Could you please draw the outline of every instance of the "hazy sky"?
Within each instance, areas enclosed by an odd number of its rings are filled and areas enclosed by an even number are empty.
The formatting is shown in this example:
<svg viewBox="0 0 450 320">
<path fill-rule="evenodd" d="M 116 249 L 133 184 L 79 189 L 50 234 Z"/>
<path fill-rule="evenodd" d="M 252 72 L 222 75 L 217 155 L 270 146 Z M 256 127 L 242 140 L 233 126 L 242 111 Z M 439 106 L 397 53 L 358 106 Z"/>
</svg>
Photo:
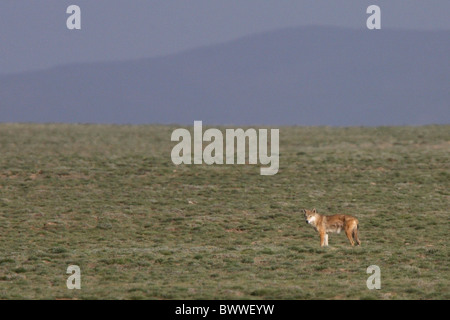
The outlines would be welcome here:
<svg viewBox="0 0 450 320">
<path fill-rule="evenodd" d="M 57 65 L 76 62 L 122 60 L 163 55 L 199 46 L 223 42 L 250 34 L 287 27 L 307 25 L 327 25 L 357 28 L 366 28 L 366 9 L 369 5 L 376 4 L 380 6 L 382 11 L 382 28 L 397 28 L 423 30 L 450 29 L 450 0 L 390 0 L 382 1 L 368 0 L 185 0 L 42 0 L 38 1 L 24 0 L 0 0 L 0 73 L 13 73 L 45 68 Z M 72 4 L 80 5 L 82 13 L 82 31 L 69 31 L 66 27 L 66 8 Z"/>
</svg>

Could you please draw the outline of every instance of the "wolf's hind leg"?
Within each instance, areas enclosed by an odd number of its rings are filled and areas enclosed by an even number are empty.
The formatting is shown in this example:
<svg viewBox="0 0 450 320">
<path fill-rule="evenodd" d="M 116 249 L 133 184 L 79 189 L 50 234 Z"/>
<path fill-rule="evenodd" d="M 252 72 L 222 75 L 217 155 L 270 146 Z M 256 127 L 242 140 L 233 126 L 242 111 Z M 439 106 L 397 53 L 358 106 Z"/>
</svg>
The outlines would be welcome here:
<svg viewBox="0 0 450 320">
<path fill-rule="evenodd" d="M 353 230 L 353 235 L 355 242 L 356 240 L 357 245 L 361 245 L 361 241 L 359 240 L 358 233 L 358 228 L 359 230 L 358 224 Z"/>
<path fill-rule="evenodd" d="M 354 246 L 353 233 L 353 232 L 350 228 L 345 231 L 346 233 L 346 235 L 349 240 L 351 245 Z"/>
</svg>

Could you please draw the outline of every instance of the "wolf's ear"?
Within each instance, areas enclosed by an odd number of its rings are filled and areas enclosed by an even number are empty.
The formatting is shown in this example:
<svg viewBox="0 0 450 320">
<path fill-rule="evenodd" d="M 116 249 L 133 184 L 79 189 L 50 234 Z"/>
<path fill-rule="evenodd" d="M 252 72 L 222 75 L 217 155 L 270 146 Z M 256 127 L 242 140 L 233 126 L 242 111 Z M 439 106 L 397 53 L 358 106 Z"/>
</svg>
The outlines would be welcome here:
<svg viewBox="0 0 450 320">
<path fill-rule="evenodd" d="M 305 209 L 301 209 L 301 213 L 304 213 L 305 215 L 306 211 Z"/>
<path fill-rule="evenodd" d="M 312 211 L 313 213 L 317 213 L 316 209 L 314 207 Z"/>
</svg>

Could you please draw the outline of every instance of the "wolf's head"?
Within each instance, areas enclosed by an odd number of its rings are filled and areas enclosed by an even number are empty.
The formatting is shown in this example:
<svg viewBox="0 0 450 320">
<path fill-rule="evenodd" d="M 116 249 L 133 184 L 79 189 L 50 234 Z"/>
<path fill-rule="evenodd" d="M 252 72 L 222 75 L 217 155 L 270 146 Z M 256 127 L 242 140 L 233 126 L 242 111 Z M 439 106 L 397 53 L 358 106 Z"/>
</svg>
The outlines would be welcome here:
<svg viewBox="0 0 450 320">
<path fill-rule="evenodd" d="M 315 208 L 313 210 L 309 210 L 305 209 L 302 210 L 305 216 L 306 222 L 306 223 L 314 225 L 317 218 L 318 214 Z"/>
</svg>

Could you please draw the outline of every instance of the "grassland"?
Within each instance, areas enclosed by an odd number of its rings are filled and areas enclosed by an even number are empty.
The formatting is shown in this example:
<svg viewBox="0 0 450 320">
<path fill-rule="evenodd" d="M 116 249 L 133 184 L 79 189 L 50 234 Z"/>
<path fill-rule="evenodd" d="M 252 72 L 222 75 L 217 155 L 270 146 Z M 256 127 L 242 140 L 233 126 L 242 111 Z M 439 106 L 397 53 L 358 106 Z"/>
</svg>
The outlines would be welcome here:
<svg viewBox="0 0 450 320">
<path fill-rule="evenodd" d="M 174 144 L 170 141 L 172 126 L 41 125 L 21 124 L 0 124 L 0 299 L 450 299 L 449 251 L 448 247 L 450 194 L 450 126 L 355 128 L 297 127 L 280 128 L 280 171 L 274 176 L 261 176 L 256 165 L 196 165 L 174 166 L 169 155 Z M 314 208 L 324 214 L 345 213 L 355 215 L 360 221 L 361 247 L 350 247 L 344 235 L 330 235 L 330 248 L 320 248 L 318 237 L 299 212 L 301 208 Z M 66 268 L 73 264 L 81 266 L 82 290 L 68 290 Z M 374 264 L 381 268 L 381 290 L 368 290 L 366 268 Z"/>
</svg>

